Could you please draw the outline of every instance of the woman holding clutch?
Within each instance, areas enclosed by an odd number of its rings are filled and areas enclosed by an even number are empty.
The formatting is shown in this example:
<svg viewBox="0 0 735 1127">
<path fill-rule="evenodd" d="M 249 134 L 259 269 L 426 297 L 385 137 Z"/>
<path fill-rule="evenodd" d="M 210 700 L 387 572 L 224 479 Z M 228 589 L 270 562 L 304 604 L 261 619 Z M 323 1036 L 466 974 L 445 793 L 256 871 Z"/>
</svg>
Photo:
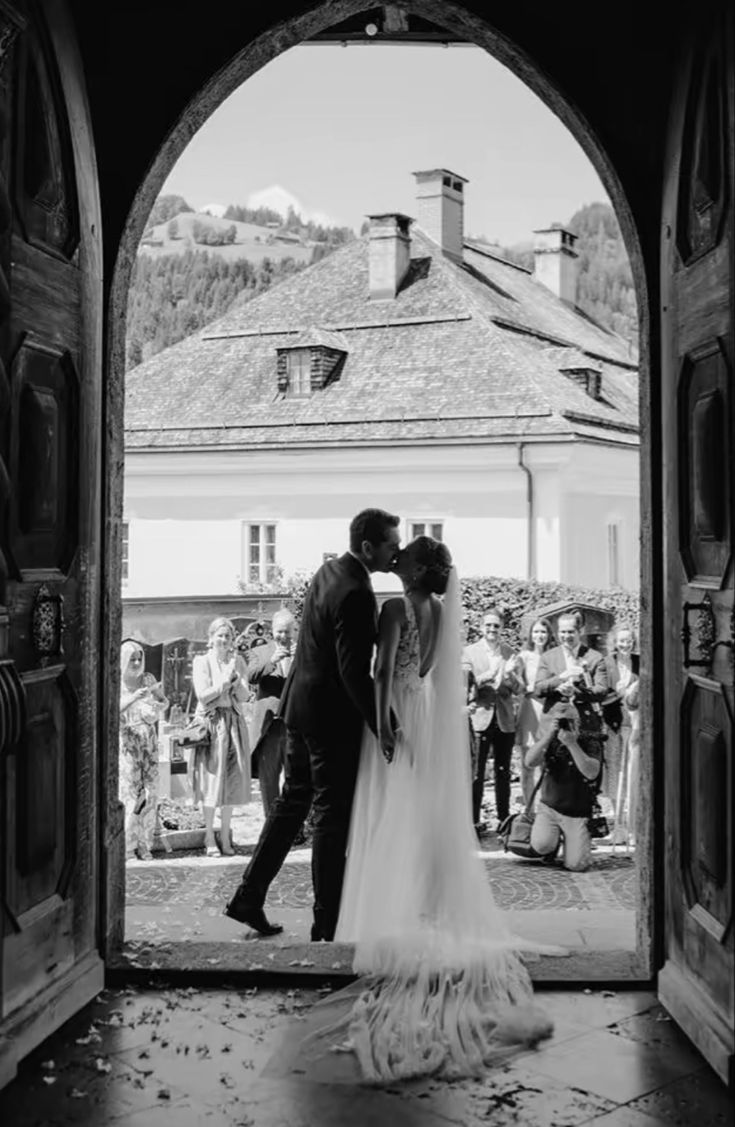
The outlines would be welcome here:
<svg viewBox="0 0 735 1127">
<path fill-rule="evenodd" d="M 196 752 L 193 783 L 195 801 L 202 803 L 205 821 L 205 845 L 207 856 L 230 855 L 234 853 L 230 825 L 233 806 L 247 804 L 251 798 L 250 775 L 250 748 L 245 713 L 245 705 L 250 696 L 246 663 L 235 647 L 236 630 L 228 618 L 220 617 L 211 622 L 208 633 L 209 645 L 207 653 L 194 656 L 192 672 L 193 687 L 198 700 L 195 716 L 206 724 L 210 734 L 209 747 Z M 214 834 L 215 807 L 221 808 L 221 832 L 219 849 Z"/>
</svg>

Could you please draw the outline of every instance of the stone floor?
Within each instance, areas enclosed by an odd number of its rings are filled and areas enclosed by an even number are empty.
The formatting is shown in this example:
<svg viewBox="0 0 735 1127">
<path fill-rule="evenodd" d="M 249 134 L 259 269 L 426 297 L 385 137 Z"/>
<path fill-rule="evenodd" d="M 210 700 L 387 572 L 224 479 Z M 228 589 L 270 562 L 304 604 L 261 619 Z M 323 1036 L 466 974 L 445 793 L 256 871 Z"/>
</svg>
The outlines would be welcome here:
<svg viewBox="0 0 735 1127">
<path fill-rule="evenodd" d="M 222 915 L 222 908 L 238 883 L 249 851 L 232 858 L 174 857 L 151 861 L 130 861 L 126 867 L 127 894 L 125 944 L 121 962 L 126 968 L 287 972 L 296 965 L 350 975 L 352 949 L 344 944 L 329 948 L 329 960 L 319 944 L 308 944 L 312 913 L 311 858 L 310 849 L 292 850 L 271 888 L 266 906 L 270 918 L 284 925 L 284 935 L 265 941 Z M 543 960 L 544 966 L 534 965 L 534 977 L 569 980 L 639 978 L 635 965 L 635 871 L 633 858 L 602 847 L 596 852 L 593 867 L 586 873 L 569 873 L 559 865 L 550 866 L 504 855 L 497 839 L 482 846 L 481 855 L 496 902 L 505 910 L 513 931 L 529 943 L 556 944 L 560 949 L 588 958 L 573 970 L 569 960 Z M 599 961 L 591 970 L 589 963 L 597 954 Z M 617 957 L 614 966 L 603 956 Z"/>
<path fill-rule="evenodd" d="M 264 819 L 255 784 L 253 802 L 233 812 L 233 840 L 237 843 L 235 857 L 206 858 L 202 849 L 155 855 L 152 861 L 131 860 L 126 866 L 126 892 L 125 949 L 115 961 L 126 969 L 175 969 L 293 973 L 294 965 L 317 971 L 350 974 L 352 948 L 340 945 L 333 958 L 307 942 L 311 921 L 312 895 L 309 848 L 292 850 L 270 890 L 266 907 L 271 917 L 284 925 L 284 935 L 275 940 L 252 942 L 254 935 L 221 915 L 223 907 L 235 888 L 257 840 Z M 575 963 L 567 961 L 562 972 L 558 959 L 535 966 L 532 972 L 538 980 L 597 981 L 646 978 L 637 968 L 635 924 L 636 880 L 634 852 L 597 842 L 592 866 L 587 873 L 569 873 L 559 864 L 543 864 L 505 854 L 498 836 L 490 832 L 483 837 L 479 850 L 495 900 L 507 914 L 513 931 L 531 943 L 555 944 L 579 957 Z M 492 782 L 487 780 L 482 816 L 490 827 L 496 824 Z M 512 778 L 511 801 L 515 807 L 522 802 L 518 777 Z"/>
<path fill-rule="evenodd" d="M 290 1070 L 285 1047 L 299 1025 L 307 1023 L 311 1006 L 330 989 L 245 989 L 234 985 L 213 989 L 109 989 L 25 1059 L 15 1080 L 0 1093 L 2 1127 L 106 1127 L 346 1127 L 445 1127 L 454 1123 L 467 1127 L 582 1127 L 717 1127 L 734 1122 L 735 1103 L 727 1090 L 648 992 L 542 991 L 538 999 L 555 1021 L 555 1035 L 539 1049 L 525 1051 L 479 1079 L 451 1083 L 427 1080 L 378 1088 L 352 1083 L 323 1082 Z"/>
</svg>

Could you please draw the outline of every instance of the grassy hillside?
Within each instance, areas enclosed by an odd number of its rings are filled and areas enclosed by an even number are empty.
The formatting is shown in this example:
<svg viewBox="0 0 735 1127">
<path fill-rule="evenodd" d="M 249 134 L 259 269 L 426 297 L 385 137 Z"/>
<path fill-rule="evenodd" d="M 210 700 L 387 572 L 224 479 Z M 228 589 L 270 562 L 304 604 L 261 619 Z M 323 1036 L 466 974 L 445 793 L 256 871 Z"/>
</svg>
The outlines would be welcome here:
<svg viewBox="0 0 735 1127">
<path fill-rule="evenodd" d="M 243 258 L 256 265 L 260 264 L 266 257 L 275 263 L 290 258 L 299 263 L 306 264 L 312 259 L 314 242 L 303 243 L 292 239 L 286 241 L 278 236 L 274 228 L 222 218 L 213 217 L 208 214 L 189 211 L 180 213 L 168 221 L 147 228 L 139 247 L 139 254 L 154 258 L 206 249 L 209 253 L 230 262 Z M 197 235 L 205 228 L 223 235 L 234 226 L 235 230 L 235 241 L 216 245 L 197 241 Z"/>
</svg>

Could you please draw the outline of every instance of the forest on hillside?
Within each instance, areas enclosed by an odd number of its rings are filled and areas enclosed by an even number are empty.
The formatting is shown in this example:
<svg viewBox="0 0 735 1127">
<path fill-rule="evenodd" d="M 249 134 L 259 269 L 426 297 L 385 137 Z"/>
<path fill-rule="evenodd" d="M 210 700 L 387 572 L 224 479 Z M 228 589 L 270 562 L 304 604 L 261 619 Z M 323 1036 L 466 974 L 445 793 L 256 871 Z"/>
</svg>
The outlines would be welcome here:
<svg viewBox="0 0 735 1127">
<path fill-rule="evenodd" d="M 129 293 L 126 347 L 126 362 L 129 369 L 204 327 L 224 314 L 238 297 L 244 300 L 255 296 L 304 267 L 289 257 L 276 262 L 266 257 L 257 266 L 244 258 L 229 261 L 204 250 L 188 250 L 181 254 L 168 254 L 155 259 L 144 255 L 138 256 Z"/>
<path fill-rule="evenodd" d="M 580 208 L 563 226 L 578 236 L 576 247 L 579 254 L 576 303 L 582 311 L 607 328 L 611 329 L 637 348 L 638 324 L 634 285 L 629 261 L 617 219 L 611 206 L 605 203 L 593 203 Z M 529 269 L 533 269 L 533 251 L 530 243 L 498 248 L 503 256 Z"/>
<path fill-rule="evenodd" d="M 194 223 L 194 236 L 201 249 L 161 255 L 157 258 L 138 255 L 129 291 L 126 347 L 126 364 L 129 369 L 204 327 L 224 314 L 236 299 L 248 300 L 305 267 L 290 256 L 277 261 L 267 257 L 255 264 L 245 257 L 225 260 L 205 250 L 207 245 L 215 246 L 233 242 L 235 227 L 218 233 L 203 220 Z M 250 209 L 230 204 L 225 213 L 225 219 L 262 225 L 278 222 L 288 230 L 299 230 L 306 240 L 314 242 L 310 261 L 317 261 L 356 236 L 351 228 L 324 226 L 301 220 L 292 207 L 285 218 L 269 208 Z M 185 199 L 177 195 L 163 195 L 156 199 L 145 232 L 163 222 L 175 226 L 178 214 L 194 212 Z"/>
</svg>

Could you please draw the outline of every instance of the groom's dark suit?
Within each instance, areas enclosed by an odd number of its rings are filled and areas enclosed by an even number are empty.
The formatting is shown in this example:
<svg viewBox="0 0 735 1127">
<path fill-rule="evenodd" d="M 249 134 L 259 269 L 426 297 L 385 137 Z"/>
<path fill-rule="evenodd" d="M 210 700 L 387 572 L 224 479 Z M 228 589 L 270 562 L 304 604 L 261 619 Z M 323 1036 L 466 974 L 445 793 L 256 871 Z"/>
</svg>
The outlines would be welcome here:
<svg viewBox="0 0 735 1127">
<path fill-rule="evenodd" d="M 285 720 L 288 732 L 284 786 L 265 823 L 260 838 L 230 908 L 262 908 L 269 886 L 280 868 L 313 803 L 312 877 L 314 890 L 314 922 L 311 939 L 332 939 L 336 928 L 345 864 L 346 845 L 364 723 L 376 729 L 374 687 L 370 669 L 377 632 L 377 607 L 366 567 L 348 552 L 342 557 L 325 562 L 313 577 L 306 596 L 295 655 L 281 698 L 279 713 Z"/>
</svg>

